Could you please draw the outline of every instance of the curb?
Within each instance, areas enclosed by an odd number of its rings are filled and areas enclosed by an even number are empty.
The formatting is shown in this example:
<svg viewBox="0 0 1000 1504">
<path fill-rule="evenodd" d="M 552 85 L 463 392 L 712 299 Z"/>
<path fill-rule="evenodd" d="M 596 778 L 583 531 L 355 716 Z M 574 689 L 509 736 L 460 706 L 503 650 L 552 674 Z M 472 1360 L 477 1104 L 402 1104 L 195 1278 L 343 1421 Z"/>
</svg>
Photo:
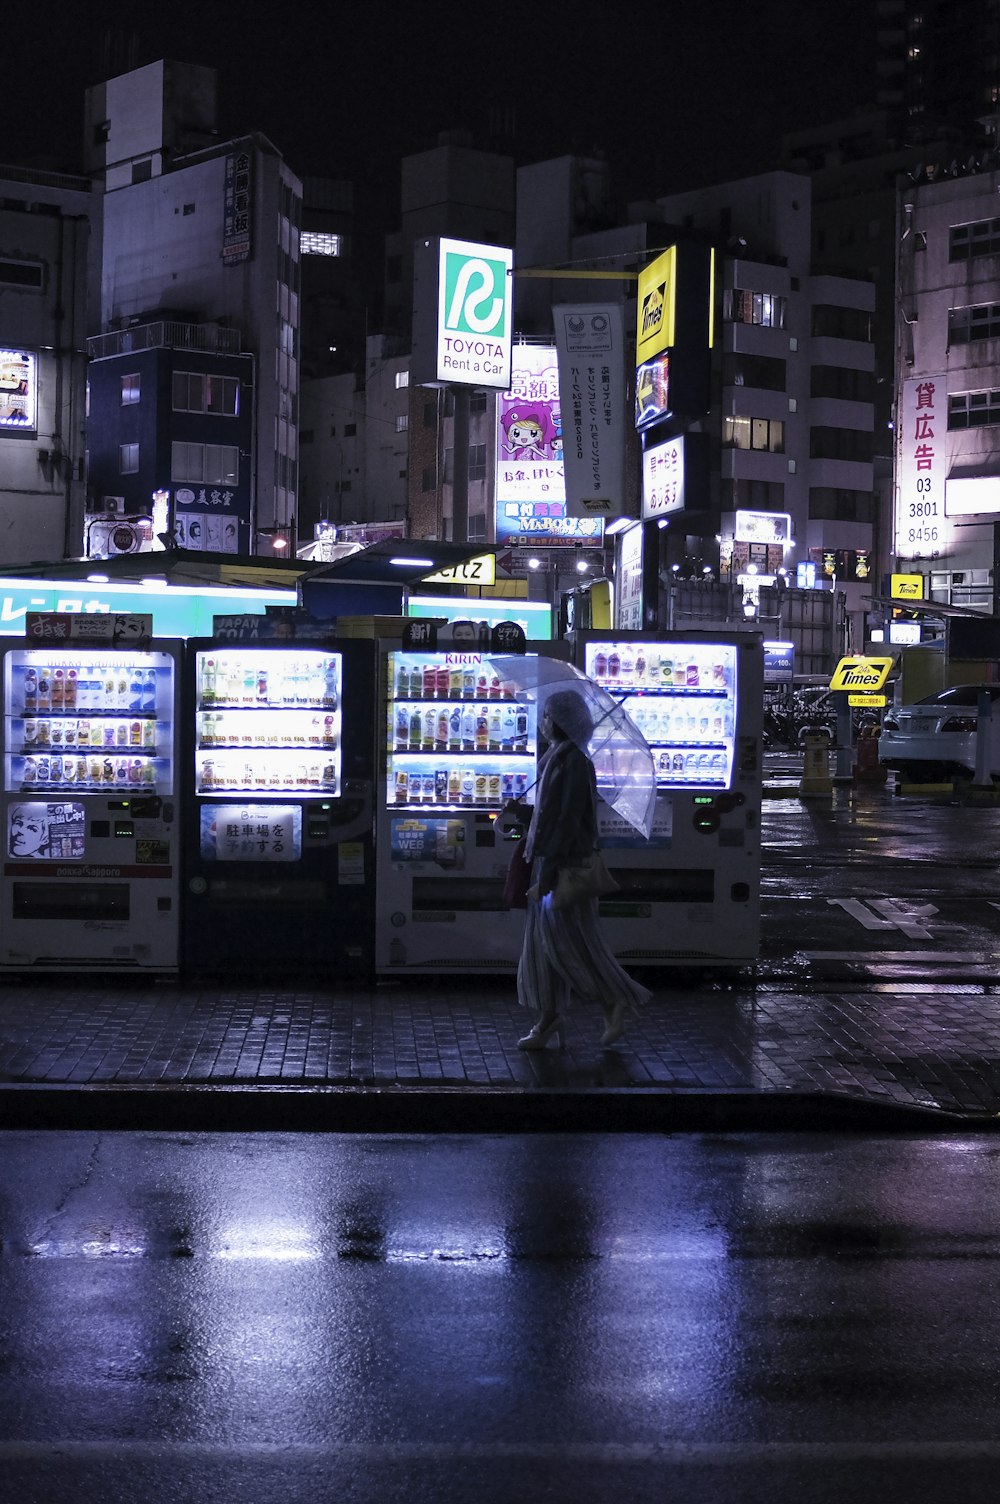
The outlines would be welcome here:
<svg viewBox="0 0 1000 1504">
<path fill-rule="evenodd" d="M 1000 1130 L 1000 1115 L 968 1114 L 837 1093 L 781 1091 L 626 1088 L 455 1089 L 380 1087 L 142 1087 L 16 1086 L 0 1086 L 0 1130 L 119 1131 L 407 1133 L 661 1132 L 665 1133 L 805 1131 L 953 1133 Z"/>
</svg>

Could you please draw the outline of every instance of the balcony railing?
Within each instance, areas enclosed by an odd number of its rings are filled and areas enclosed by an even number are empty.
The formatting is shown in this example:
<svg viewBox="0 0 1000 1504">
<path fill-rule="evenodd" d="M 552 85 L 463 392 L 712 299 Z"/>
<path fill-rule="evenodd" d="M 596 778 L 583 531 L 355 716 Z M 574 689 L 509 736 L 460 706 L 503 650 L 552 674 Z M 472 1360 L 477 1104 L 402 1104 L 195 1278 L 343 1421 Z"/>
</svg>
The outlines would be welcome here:
<svg viewBox="0 0 1000 1504">
<path fill-rule="evenodd" d="M 88 355 L 95 360 L 156 348 L 189 349 L 208 353 L 241 354 L 241 337 L 239 331 L 210 324 L 194 324 L 160 320 L 92 337 L 87 340 Z"/>
</svg>

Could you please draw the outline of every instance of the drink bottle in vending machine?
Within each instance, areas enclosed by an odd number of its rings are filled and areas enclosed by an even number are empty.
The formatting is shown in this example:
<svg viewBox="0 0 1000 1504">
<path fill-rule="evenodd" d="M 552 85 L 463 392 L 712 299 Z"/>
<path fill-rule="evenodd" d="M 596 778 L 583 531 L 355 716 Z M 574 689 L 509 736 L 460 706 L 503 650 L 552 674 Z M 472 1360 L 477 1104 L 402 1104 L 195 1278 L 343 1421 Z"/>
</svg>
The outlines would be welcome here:
<svg viewBox="0 0 1000 1504">
<path fill-rule="evenodd" d="M 179 892 L 180 846 L 175 755 L 179 644 L 154 643 L 135 650 L 81 642 L 80 646 L 41 647 L 13 644 L 3 650 L 3 817 L 7 844 L 0 888 L 0 966 L 9 968 L 70 969 L 100 968 L 175 971 L 179 964 Z"/>
<path fill-rule="evenodd" d="M 644 841 L 605 810 L 601 813 L 601 846 L 621 888 L 600 904 L 617 956 L 629 965 L 748 964 L 759 951 L 760 897 L 760 814 L 762 771 L 763 645 L 760 631 L 647 633 L 587 631 L 574 633 L 576 664 L 620 703 L 647 742 L 655 772 L 657 792 L 652 836 Z"/>
<path fill-rule="evenodd" d="M 527 796 L 537 774 L 537 705 L 504 682 L 484 645 L 421 652 L 383 643 L 380 678 L 383 694 L 383 743 L 377 831 L 376 968 L 380 973 L 431 972 L 461 967 L 472 973 L 515 968 L 520 948 L 524 914 L 505 909 L 501 898 L 511 847 L 497 827 L 497 818 L 506 803 Z M 528 654 L 564 655 L 563 644 L 528 644 Z"/>
<path fill-rule="evenodd" d="M 373 647 L 362 640 L 338 641 L 323 642 L 189 642 L 185 724 L 190 736 L 183 769 L 190 788 L 185 895 L 185 963 L 191 971 L 240 971 L 250 967 L 257 975 L 304 973 L 325 965 L 357 978 L 370 973 L 374 868 L 372 829 L 373 768 Z"/>
</svg>

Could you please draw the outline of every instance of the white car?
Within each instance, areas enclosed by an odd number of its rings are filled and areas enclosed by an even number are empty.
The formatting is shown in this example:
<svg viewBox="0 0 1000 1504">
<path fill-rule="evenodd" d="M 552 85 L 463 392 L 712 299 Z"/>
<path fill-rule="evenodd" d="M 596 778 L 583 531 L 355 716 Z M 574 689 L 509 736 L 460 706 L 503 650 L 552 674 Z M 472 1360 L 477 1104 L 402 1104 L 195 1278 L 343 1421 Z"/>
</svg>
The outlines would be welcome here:
<svg viewBox="0 0 1000 1504">
<path fill-rule="evenodd" d="M 885 714 L 879 744 L 879 762 L 898 771 L 904 776 L 925 781 L 935 781 L 941 778 L 971 778 L 975 775 L 979 696 L 986 691 L 992 703 L 990 750 L 990 770 L 993 777 L 1000 777 L 1000 684 L 967 684 L 949 687 L 912 704 L 890 708 Z"/>
</svg>

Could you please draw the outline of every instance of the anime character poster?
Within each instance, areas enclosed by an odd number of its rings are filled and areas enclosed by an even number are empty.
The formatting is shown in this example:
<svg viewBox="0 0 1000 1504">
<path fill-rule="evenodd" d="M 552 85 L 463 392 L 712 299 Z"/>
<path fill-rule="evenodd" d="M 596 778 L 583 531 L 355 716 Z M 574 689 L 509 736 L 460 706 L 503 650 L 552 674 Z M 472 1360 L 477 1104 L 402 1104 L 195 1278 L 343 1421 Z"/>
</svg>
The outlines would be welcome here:
<svg viewBox="0 0 1000 1504">
<path fill-rule="evenodd" d="M 13 859 L 57 860 L 83 860 L 85 852 L 84 806 L 76 802 L 57 802 L 25 801 L 12 804 L 8 812 L 7 856 Z"/>
<path fill-rule="evenodd" d="M 496 497 L 499 512 L 505 502 L 544 503 L 565 503 L 565 489 L 563 467 L 562 430 L 556 352 L 552 347 L 515 345 L 512 354 L 511 387 L 499 396 L 497 405 Z"/>
</svg>

